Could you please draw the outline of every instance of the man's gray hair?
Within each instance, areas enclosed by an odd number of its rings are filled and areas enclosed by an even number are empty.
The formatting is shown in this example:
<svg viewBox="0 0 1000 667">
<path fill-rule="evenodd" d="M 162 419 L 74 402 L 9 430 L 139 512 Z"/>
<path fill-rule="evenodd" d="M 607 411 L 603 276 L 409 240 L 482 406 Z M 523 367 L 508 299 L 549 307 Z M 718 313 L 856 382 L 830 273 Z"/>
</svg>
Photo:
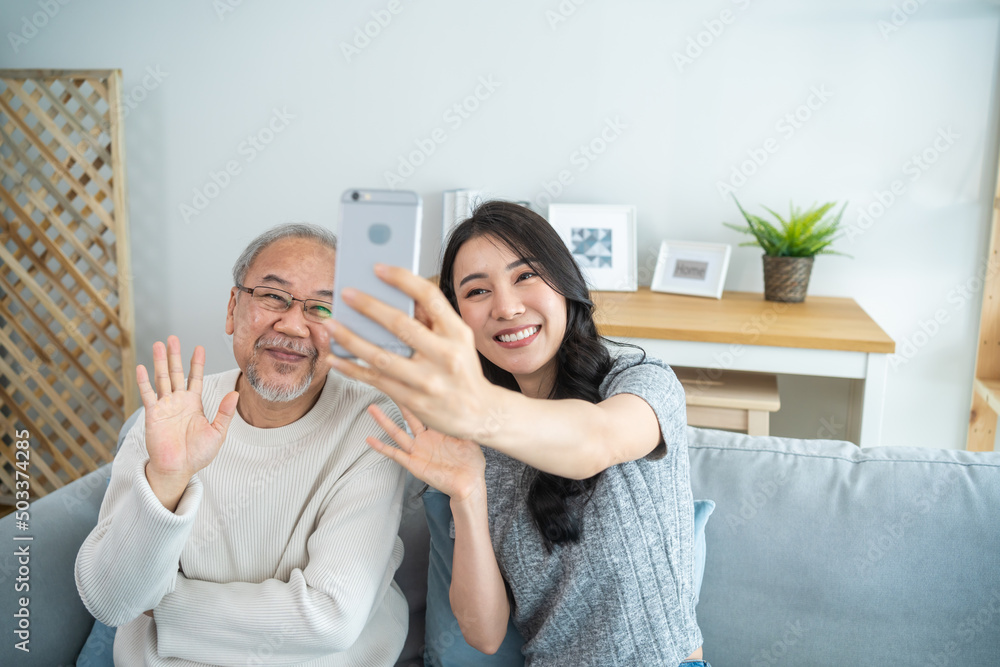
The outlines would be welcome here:
<svg viewBox="0 0 1000 667">
<path fill-rule="evenodd" d="M 237 260 L 233 268 L 233 277 L 235 285 L 242 285 L 246 275 L 254 260 L 266 247 L 279 240 L 286 238 L 303 238 L 315 240 L 335 251 L 338 243 L 335 233 L 319 225 L 308 223 L 286 223 L 272 227 L 255 238 L 246 248 Z"/>
</svg>

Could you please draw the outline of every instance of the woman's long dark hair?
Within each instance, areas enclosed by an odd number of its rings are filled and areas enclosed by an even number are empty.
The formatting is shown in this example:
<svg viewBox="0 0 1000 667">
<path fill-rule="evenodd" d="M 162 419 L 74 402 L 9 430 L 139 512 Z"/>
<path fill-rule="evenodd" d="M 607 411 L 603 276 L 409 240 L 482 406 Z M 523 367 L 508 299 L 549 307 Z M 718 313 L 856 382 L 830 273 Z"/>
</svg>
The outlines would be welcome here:
<svg viewBox="0 0 1000 667">
<path fill-rule="evenodd" d="M 439 281 L 441 289 L 455 309 L 459 310 L 457 296 L 454 289 L 454 265 L 459 250 L 467 241 L 483 236 L 492 237 L 521 259 L 555 291 L 566 299 L 567 309 L 566 330 L 557 355 L 556 375 L 548 399 L 576 398 L 595 403 L 600 402 L 599 387 L 613 366 L 613 360 L 596 328 L 593 317 L 594 306 L 585 281 L 574 259 L 558 234 L 544 218 L 525 207 L 505 201 L 490 201 L 479 205 L 471 217 L 459 224 L 451 233 L 443 257 Z M 556 544 L 578 541 L 580 534 L 580 524 L 575 512 L 570 511 L 569 498 L 583 496 L 582 508 L 590 498 L 602 473 L 585 480 L 574 480 L 528 468 L 532 472 L 527 502 L 533 520 L 549 553 Z M 480 359 L 485 377 L 494 384 L 516 391 L 519 387 L 512 374 L 496 366 L 480 353 Z"/>
</svg>

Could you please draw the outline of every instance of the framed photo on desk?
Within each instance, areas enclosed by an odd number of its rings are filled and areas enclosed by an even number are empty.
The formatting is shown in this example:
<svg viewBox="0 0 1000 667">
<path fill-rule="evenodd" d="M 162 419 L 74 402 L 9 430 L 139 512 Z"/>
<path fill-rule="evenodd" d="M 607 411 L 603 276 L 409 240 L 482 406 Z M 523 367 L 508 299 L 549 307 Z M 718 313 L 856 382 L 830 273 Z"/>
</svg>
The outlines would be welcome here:
<svg viewBox="0 0 1000 667">
<path fill-rule="evenodd" d="M 716 298 L 721 298 L 731 254 L 731 246 L 726 244 L 662 241 L 650 289 L 654 291 Z"/>
<path fill-rule="evenodd" d="M 630 205 L 550 204 L 549 209 L 549 222 L 561 237 L 579 266 L 590 289 L 605 291 L 635 291 L 637 287 L 636 238 L 636 206 Z"/>
</svg>

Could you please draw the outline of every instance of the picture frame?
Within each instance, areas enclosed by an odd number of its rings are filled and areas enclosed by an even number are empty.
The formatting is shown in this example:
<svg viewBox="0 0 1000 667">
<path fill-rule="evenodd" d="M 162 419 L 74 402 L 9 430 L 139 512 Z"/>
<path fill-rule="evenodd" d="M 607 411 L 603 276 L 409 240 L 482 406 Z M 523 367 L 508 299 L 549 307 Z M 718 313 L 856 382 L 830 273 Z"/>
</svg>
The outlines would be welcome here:
<svg viewBox="0 0 1000 667">
<path fill-rule="evenodd" d="M 548 221 L 558 233 L 578 264 L 590 289 L 598 291 L 637 291 L 636 207 L 632 205 L 553 204 L 549 206 Z"/>
<path fill-rule="evenodd" d="M 680 294 L 721 299 L 732 250 L 731 245 L 723 244 L 671 241 L 664 240 L 661 244 L 651 286 L 651 291 Z"/>
</svg>

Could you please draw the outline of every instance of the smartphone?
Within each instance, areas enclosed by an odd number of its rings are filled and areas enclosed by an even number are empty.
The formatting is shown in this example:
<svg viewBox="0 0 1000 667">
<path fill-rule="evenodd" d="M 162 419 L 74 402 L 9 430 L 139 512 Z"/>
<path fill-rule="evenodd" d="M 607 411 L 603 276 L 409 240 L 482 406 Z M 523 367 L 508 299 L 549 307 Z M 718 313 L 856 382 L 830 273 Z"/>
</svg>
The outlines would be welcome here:
<svg viewBox="0 0 1000 667">
<path fill-rule="evenodd" d="M 390 352 L 409 357 L 413 351 L 388 330 L 349 307 L 342 301 L 341 290 L 346 287 L 354 288 L 413 316 L 414 304 L 410 297 L 380 280 L 374 273 L 374 264 L 379 263 L 403 267 L 418 273 L 422 204 L 418 193 L 407 191 L 359 189 L 347 189 L 342 195 L 340 207 L 340 229 L 335 264 L 333 318 L 356 334 Z M 331 351 L 339 357 L 353 358 L 353 354 L 331 341 Z"/>
</svg>

